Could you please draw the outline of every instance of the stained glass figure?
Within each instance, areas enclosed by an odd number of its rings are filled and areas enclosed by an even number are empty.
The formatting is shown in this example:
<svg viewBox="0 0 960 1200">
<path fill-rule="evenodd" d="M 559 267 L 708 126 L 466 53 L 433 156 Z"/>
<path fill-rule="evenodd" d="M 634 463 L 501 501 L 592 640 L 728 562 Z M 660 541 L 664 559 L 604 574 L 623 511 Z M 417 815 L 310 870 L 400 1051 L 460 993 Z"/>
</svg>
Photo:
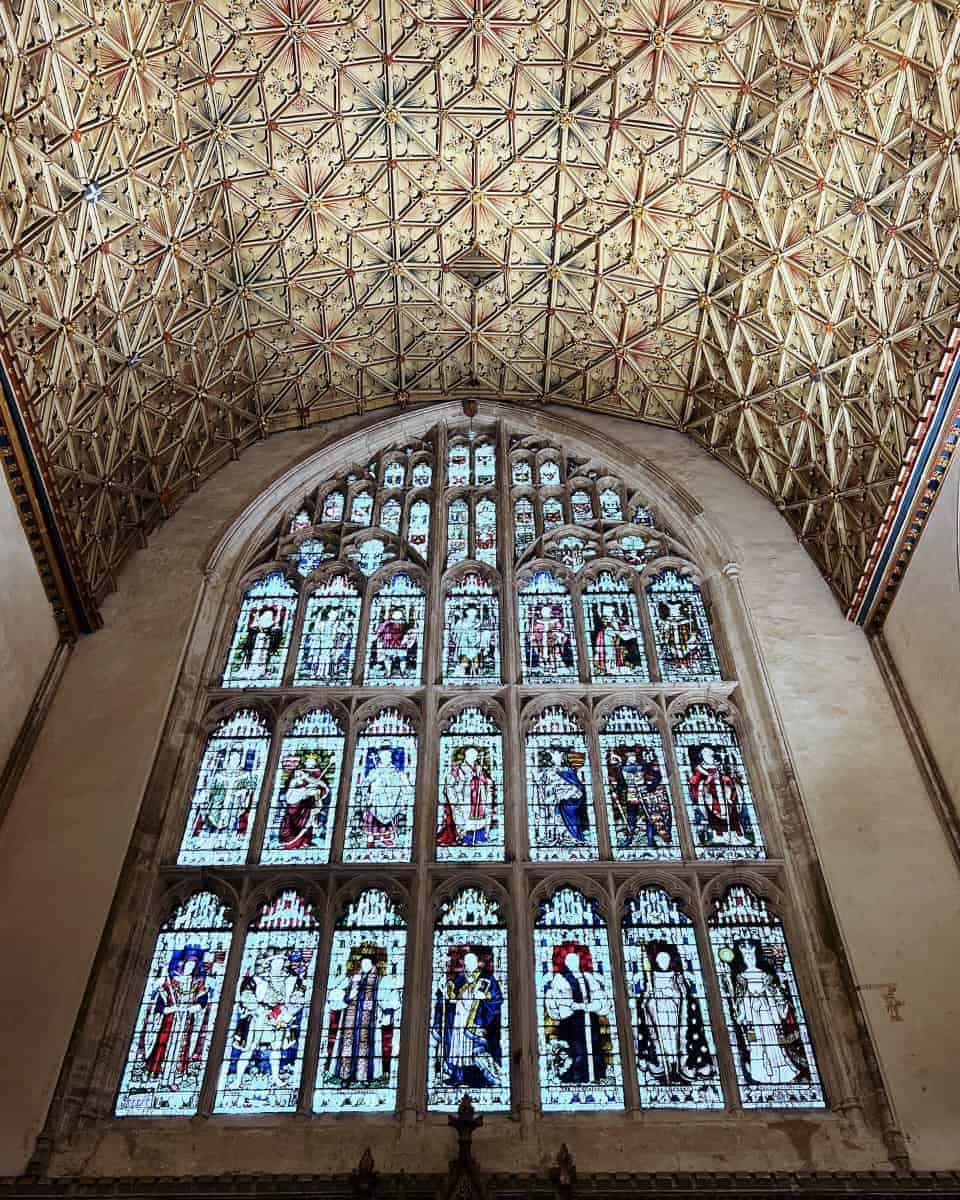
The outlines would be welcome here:
<svg viewBox="0 0 960 1200">
<path fill-rule="evenodd" d="M 615 541 L 607 542 L 607 552 L 609 556 L 621 559 L 632 565 L 641 566 L 654 557 L 658 551 L 657 544 L 635 534 L 626 534 Z"/>
<path fill-rule="evenodd" d="M 474 485 L 482 487 L 492 486 L 496 480 L 496 452 L 494 443 L 482 442 L 475 447 L 474 454 Z"/>
<path fill-rule="evenodd" d="M 349 519 L 350 523 L 362 526 L 369 526 L 372 520 L 374 499 L 372 491 L 364 488 L 354 494 L 351 506 Z"/>
<path fill-rule="evenodd" d="M 543 500 L 542 507 L 543 524 L 544 530 L 555 528 L 564 524 L 564 516 L 562 503 L 558 497 L 548 497 Z"/>
<path fill-rule="evenodd" d="M 396 557 L 394 553 L 380 537 L 365 537 L 362 541 L 355 543 L 347 552 L 348 559 L 367 577 L 375 573 L 385 563 Z"/>
<path fill-rule="evenodd" d="M 413 502 L 410 507 L 408 520 L 407 539 L 408 543 L 426 561 L 429 549 L 430 520 L 431 512 L 430 505 L 425 499 L 420 499 Z"/>
<path fill-rule="evenodd" d="M 645 526 L 652 528 L 656 525 L 653 512 L 649 507 L 638 503 L 633 509 L 631 519 L 634 524 Z"/>
<path fill-rule="evenodd" d="M 360 593 L 348 576 L 337 574 L 321 579 L 308 598 L 294 680 L 295 686 L 344 686 L 352 681 L 359 628 L 361 601 Z"/>
<path fill-rule="evenodd" d="M 245 593 L 240 609 L 222 681 L 223 687 L 273 687 L 281 683 L 288 653 L 298 597 L 294 585 L 276 570 L 250 586 Z"/>
<path fill-rule="evenodd" d="M 324 498 L 321 510 L 321 523 L 340 523 L 343 518 L 345 503 L 344 493 L 338 489 L 328 493 Z"/>
<path fill-rule="evenodd" d="M 367 686 L 416 686 L 421 680 L 425 602 L 424 590 L 407 573 L 397 571 L 375 594 L 370 607 L 366 665 L 364 681 Z"/>
<path fill-rule="evenodd" d="M 602 488 L 599 495 L 601 514 L 601 519 L 606 522 L 621 522 L 623 518 L 623 511 L 619 493 L 613 488 Z"/>
<path fill-rule="evenodd" d="M 231 939 L 231 924 L 226 907 L 216 894 L 199 891 L 178 908 L 159 931 L 115 1106 L 116 1116 L 189 1116 L 196 1112 Z"/>
<path fill-rule="evenodd" d="M 546 459 L 539 464 L 538 478 L 540 486 L 552 486 L 559 485 L 561 481 L 560 465 L 558 461 L 551 459 Z"/>
<path fill-rule="evenodd" d="M 309 1011 L 317 955 L 319 927 L 310 907 L 295 890 L 286 890 L 262 908 L 246 936 L 225 1054 L 220 1070 L 214 1110 L 219 1113 L 293 1112 L 297 1108 Z"/>
<path fill-rule="evenodd" d="M 531 463 L 526 459 L 521 458 L 513 460 L 511 471 L 512 481 L 513 485 L 518 486 L 530 485 L 533 479 Z"/>
<path fill-rule="evenodd" d="M 252 709 L 243 709 L 221 721 L 208 739 L 197 775 L 178 858 L 180 865 L 242 864 L 245 860 L 265 770 L 270 738 L 268 726 L 261 716 Z"/>
<path fill-rule="evenodd" d="M 538 570 L 518 590 L 518 611 L 521 641 L 523 682 L 528 683 L 561 683 L 577 681 L 578 676 L 576 641 L 571 598 L 562 579 L 545 570 Z"/>
<path fill-rule="evenodd" d="M 710 921 L 710 938 L 720 982 L 731 1047 L 743 1106 L 748 1109 L 767 1108 L 824 1107 L 825 1100 L 781 920 L 764 900 L 740 884 L 729 887 Z"/>
<path fill-rule="evenodd" d="M 720 1109 L 725 1107 L 694 925 L 679 902 L 659 887 L 644 887 L 625 903 L 622 928 L 625 978 L 642 1108 Z"/>
<path fill-rule="evenodd" d="M 448 568 L 468 558 L 469 520 L 469 507 L 466 499 L 461 497 L 451 500 L 448 509 L 447 555 L 447 564 Z"/>
<path fill-rule="evenodd" d="M 504 861 L 504 832 L 502 806 L 503 778 L 502 735 L 496 722 L 478 707 L 469 707 L 462 710 L 449 722 L 440 739 L 438 794 L 438 826 L 436 838 L 437 861 Z"/>
<path fill-rule="evenodd" d="M 321 539 L 311 538 L 301 543 L 296 552 L 291 557 L 300 575 L 307 576 L 325 561 L 331 560 L 334 556 L 333 546 Z"/>
<path fill-rule="evenodd" d="M 385 465 L 383 483 L 386 488 L 400 488 L 404 486 L 406 475 L 406 468 L 404 462 L 395 459 L 390 461 Z"/>
<path fill-rule="evenodd" d="M 573 522 L 578 524 L 591 521 L 594 515 L 592 499 L 589 493 L 581 489 L 573 492 L 571 496 L 571 506 Z"/>
<path fill-rule="evenodd" d="M 449 487 L 465 487 L 470 485 L 470 459 L 469 446 L 464 443 L 455 443 L 449 446 L 448 457 L 448 476 L 447 483 Z"/>
<path fill-rule="evenodd" d="M 500 670 L 499 603 L 493 586 L 478 574 L 467 574 L 458 579 L 448 590 L 445 606 L 443 682 L 455 686 L 479 686 L 500 684 Z"/>
<path fill-rule="evenodd" d="M 662 680 L 670 682 L 690 682 L 720 679 L 721 675 L 701 590 L 693 579 L 672 567 L 661 571 L 648 582 L 646 590 Z"/>
<path fill-rule="evenodd" d="M 348 807 L 346 837 L 343 857 L 345 862 L 409 862 L 411 853 L 417 758 L 416 736 L 409 720 L 394 707 L 382 710 L 367 722 L 357 740 Z"/>
<path fill-rule="evenodd" d="M 405 980 L 406 929 L 400 907 L 382 890 L 370 888 L 348 903 L 334 930 L 325 1000 L 314 1106 L 316 1112 L 390 1112 L 395 1109 Z"/>
<path fill-rule="evenodd" d="M 597 552 L 595 547 L 578 536 L 568 534 L 558 538 L 543 551 L 546 556 L 561 562 L 575 573 L 579 572 L 589 560 L 595 557 Z"/>
<path fill-rule="evenodd" d="M 433 1002 L 428 1079 L 428 1108 L 443 1111 L 454 1111 L 467 1093 L 479 1111 L 503 1110 L 510 1107 L 510 1070 L 507 970 L 507 934 L 498 905 L 476 887 L 468 887 L 443 902 L 434 932 L 433 971 Z"/>
<path fill-rule="evenodd" d="M 531 500 L 526 497 L 519 497 L 514 504 L 514 544 L 515 560 L 519 561 L 527 550 L 536 540 L 536 530 L 534 510 Z"/>
<path fill-rule="evenodd" d="M 289 531 L 292 535 L 310 527 L 312 523 L 310 512 L 305 508 L 301 508 L 292 518 Z"/>
<path fill-rule="evenodd" d="M 563 886 L 541 904 L 534 931 L 534 967 L 537 979 L 539 1068 L 541 1099 L 543 1111 L 578 1111 L 622 1108 L 624 1103 L 622 1076 L 613 994 L 613 978 L 606 927 L 595 901 L 574 888 Z"/>
<path fill-rule="evenodd" d="M 386 531 L 395 535 L 399 533 L 402 511 L 400 501 L 395 497 L 390 497 L 381 505 L 380 514 L 380 526 Z"/>
<path fill-rule="evenodd" d="M 649 681 L 643 631 L 636 597 L 628 582 L 608 571 L 600 571 L 586 586 L 582 594 L 584 628 L 589 644 L 591 678 L 594 683 L 644 683 Z"/>
<path fill-rule="evenodd" d="M 327 709 L 316 709 L 299 716 L 282 740 L 261 860 L 266 863 L 299 863 L 320 864 L 328 862 L 344 751 L 344 735 L 338 719 Z"/>
<path fill-rule="evenodd" d="M 674 728 L 674 744 L 681 779 L 686 789 L 688 815 L 698 857 L 719 860 L 732 860 L 764 857 L 763 844 L 753 799 L 736 730 L 721 716 L 706 704 L 696 704 L 689 707 Z"/>
<path fill-rule="evenodd" d="M 608 820 L 615 859 L 623 860 L 678 859 L 681 854 L 670 791 L 669 777 L 661 734 L 651 718 L 633 706 L 622 706 L 612 711 L 605 719 L 599 739 Z"/>
<path fill-rule="evenodd" d="M 562 861 L 589 860 L 598 858 L 597 841 L 592 811 L 590 765 L 584 732 L 576 716 L 559 706 L 550 706 L 541 711 L 530 724 L 526 737 L 525 756 L 529 830 L 530 856 L 533 861 Z"/>
<path fill-rule="evenodd" d="M 496 504 L 494 500 L 489 498 L 480 498 L 475 505 L 474 556 L 478 561 L 496 566 Z"/>
<path fill-rule="evenodd" d="M 432 482 L 432 468 L 430 463 L 426 461 L 419 461 L 414 465 L 412 473 L 412 487 L 429 487 Z"/>
</svg>

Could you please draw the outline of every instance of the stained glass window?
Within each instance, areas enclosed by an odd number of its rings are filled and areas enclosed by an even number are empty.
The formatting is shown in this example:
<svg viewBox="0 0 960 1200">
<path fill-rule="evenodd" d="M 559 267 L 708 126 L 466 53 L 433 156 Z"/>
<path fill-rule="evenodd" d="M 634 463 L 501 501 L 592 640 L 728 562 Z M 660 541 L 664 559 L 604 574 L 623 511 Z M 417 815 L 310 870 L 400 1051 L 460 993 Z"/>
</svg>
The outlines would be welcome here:
<svg viewBox="0 0 960 1200">
<path fill-rule="evenodd" d="M 614 488 L 608 487 L 601 489 L 599 496 L 602 520 L 606 522 L 619 522 L 623 520 L 623 511 L 619 493 Z"/>
<path fill-rule="evenodd" d="M 502 736 L 497 722 L 478 707 L 472 706 L 463 709 L 449 721 L 440 739 L 438 790 L 438 825 L 436 837 L 437 861 L 502 861 L 504 856 Z"/>
<path fill-rule="evenodd" d="M 628 582 L 609 571 L 601 571 L 585 585 L 582 597 L 585 636 L 588 640 L 591 678 L 596 683 L 649 682 L 649 677 L 639 607 L 634 593 Z"/>
<path fill-rule="evenodd" d="M 685 682 L 714 680 L 721 676 L 701 590 L 694 580 L 674 568 L 666 568 L 651 579 L 646 588 L 661 677 L 666 681 Z"/>
<path fill-rule="evenodd" d="M 294 681 L 296 686 L 341 686 L 352 681 L 359 627 L 361 602 L 360 593 L 347 575 L 337 574 L 322 579 L 308 596 Z"/>
<path fill-rule="evenodd" d="M 632 565 L 641 566 L 656 554 L 656 544 L 638 535 L 632 534 L 626 534 L 618 539 L 607 543 L 607 552 L 611 557 L 619 558 Z"/>
<path fill-rule="evenodd" d="M 534 508 L 530 499 L 526 497 L 519 497 L 514 504 L 514 544 L 515 560 L 519 560 L 536 539 L 536 532 Z"/>
<path fill-rule="evenodd" d="M 448 509 L 447 555 L 447 566 L 450 567 L 468 558 L 469 520 L 469 507 L 466 499 L 461 497 L 451 500 Z"/>
<path fill-rule="evenodd" d="M 306 508 L 302 508 L 296 512 L 291 521 L 290 528 L 290 533 L 294 534 L 310 527 L 312 523 L 310 513 Z"/>
<path fill-rule="evenodd" d="M 476 1109 L 483 1111 L 503 1110 L 510 1107 L 510 1073 L 507 966 L 507 933 L 498 904 L 476 887 L 467 887 L 442 903 L 434 932 L 432 1008 L 428 1076 L 428 1108 L 443 1111 L 455 1111 L 464 1095 L 469 1094 Z"/>
<path fill-rule="evenodd" d="M 551 459 L 545 459 L 540 464 L 538 474 L 538 478 L 540 486 L 550 486 L 559 485 L 561 481 L 561 476 L 559 463 L 555 460 Z"/>
<path fill-rule="evenodd" d="M 405 982 L 406 929 L 401 909 L 384 891 L 371 887 L 348 903 L 334 930 L 323 1014 L 314 1108 L 317 1112 L 391 1112 L 395 1109 Z"/>
<path fill-rule="evenodd" d="M 537 1017 L 541 1103 L 544 1111 L 600 1110 L 623 1107 L 624 1099 L 614 999 L 614 981 L 606 927 L 595 900 L 566 885 L 541 904 L 534 932 L 534 963 L 537 993 Z"/>
<path fill-rule="evenodd" d="M 351 506 L 349 519 L 350 523 L 362 526 L 370 525 L 372 519 L 374 498 L 371 490 L 363 489 L 354 494 Z"/>
<path fill-rule="evenodd" d="M 366 577 L 375 573 L 384 563 L 392 560 L 395 556 L 394 552 L 388 549 L 387 544 L 380 537 L 368 536 L 361 541 L 355 542 L 347 552 L 347 556 Z"/>
<path fill-rule="evenodd" d="M 562 502 L 556 497 L 548 497 L 543 500 L 542 508 L 543 524 L 544 530 L 552 528 L 558 527 L 564 524 L 564 515 Z"/>
<path fill-rule="evenodd" d="M 399 488 L 404 486 L 406 475 L 406 471 L 405 464 L 400 460 L 395 459 L 387 462 L 384 469 L 384 473 L 383 482 L 385 487 L 392 488 Z"/>
<path fill-rule="evenodd" d="M 295 564 L 299 573 L 303 576 L 307 576 L 325 561 L 332 559 L 334 555 L 334 549 L 329 543 L 320 539 L 312 538 L 301 543 L 296 552 L 291 557 Z"/>
<path fill-rule="evenodd" d="M 425 500 L 420 499 L 413 502 L 410 507 L 408 522 L 407 539 L 410 546 L 419 553 L 423 560 L 427 559 L 429 547 L 430 519 L 431 511 L 429 503 Z"/>
<path fill-rule="evenodd" d="M 346 834 L 343 858 L 345 862 L 409 862 L 411 855 L 417 760 L 417 744 L 414 730 L 408 718 L 395 708 L 384 708 L 366 722 L 357 740 L 350 786 Z"/>
<path fill-rule="evenodd" d="M 241 605 L 222 681 L 224 687 L 271 687 L 281 684 L 297 605 L 297 593 L 293 585 L 277 570 L 248 587 Z"/>
<path fill-rule="evenodd" d="M 178 858 L 180 865 L 242 864 L 245 860 L 264 775 L 269 747 L 269 729 L 261 716 L 251 708 L 234 713 L 219 723 L 207 742 L 197 775 Z"/>
<path fill-rule="evenodd" d="M 824 1096 L 781 920 L 763 899 L 741 884 L 729 887 L 710 921 L 710 939 L 721 984 L 721 992 L 742 1103 L 745 1108 L 823 1107 Z"/>
<path fill-rule="evenodd" d="M 321 510 L 321 523 L 340 523 L 343 518 L 345 503 L 344 493 L 338 489 L 325 494 Z"/>
<path fill-rule="evenodd" d="M 592 810 L 590 766 L 584 731 L 576 716 L 557 704 L 544 709 L 532 721 L 527 732 L 525 756 L 530 855 L 533 861 L 560 861 L 589 860 L 598 858 L 597 839 Z"/>
<path fill-rule="evenodd" d="M 380 512 L 380 526 L 389 533 L 395 534 L 399 533 L 402 511 L 400 501 L 395 497 L 390 497 L 382 504 Z"/>
<path fill-rule="evenodd" d="M 581 489 L 573 492 L 571 496 L 571 502 L 572 518 L 574 523 L 582 523 L 591 521 L 594 515 L 592 498 L 589 493 Z"/>
<path fill-rule="evenodd" d="M 391 686 L 414 686 L 420 683 L 423 647 L 425 596 L 423 589 L 410 575 L 397 571 L 373 597 L 370 608 L 364 681 L 366 685 Z"/>
<path fill-rule="evenodd" d="M 625 903 L 622 928 L 625 978 L 642 1108 L 719 1109 L 725 1107 L 694 925 L 680 903 L 660 887 L 644 887 Z"/>
<path fill-rule="evenodd" d="M 589 560 L 595 557 L 597 552 L 594 546 L 575 535 L 567 534 L 552 542 L 544 552 L 546 556 L 561 562 L 575 573 L 579 572 Z"/>
<path fill-rule="evenodd" d="M 223 976 L 231 939 L 231 925 L 226 906 L 216 894 L 199 891 L 182 904 L 164 924 L 157 937 L 150 968 L 138 1012 L 115 1109 L 117 1116 L 189 1116 L 196 1112 L 220 996 Z"/>
<path fill-rule="evenodd" d="M 751 791 L 736 730 L 719 714 L 706 704 L 694 704 L 689 707 L 674 728 L 673 735 L 677 761 L 682 783 L 685 788 L 689 820 L 698 857 L 731 861 L 738 859 L 764 857 L 763 844 Z"/>
<path fill-rule="evenodd" d="M 482 442 L 476 446 L 474 453 L 474 484 L 482 487 L 491 486 L 496 482 L 496 451 L 494 443 Z"/>
<path fill-rule="evenodd" d="M 475 529 L 474 536 L 475 542 L 474 557 L 479 561 L 495 566 L 497 561 L 496 546 L 496 504 L 494 500 L 489 498 L 481 498 L 476 502 L 475 511 Z"/>
<path fill-rule="evenodd" d="M 516 486 L 530 485 L 533 480 L 532 469 L 530 461 L 524 458 L 514 459 L 512 466 L 512 483 Z"/>
<path fill-rule="evenodd" d="M 614 857 L 620 860 L 675 859 L 680 857 L 681 851 L 671 799 L 669 775 L 660 731 L 651 718 L 633 706 L 621 706 L 610 712 L 604 720 L 599 738 L 601 762 L 608 820 Z"/>
<path fill-rule="evenodd" d="M 477 686 L 498 684 L 500 680 L 500 650 L 499 605 L 494 588 L 481 576 L 472 573 L 461 576 L 448 590 L 445 605 L 443 678 L 445 684 L 457 686 Z"/>
<path fill-rule="evenodd" d="M 415 487 L 430 487 L 432 480 L 432 469 L 431 464 L 427 461 L 421 460 L 414 465 L 412 473 L 412 485 Z"/>
<path fill-rule="evenodd" d="M 448 455 L 448 476 L 447 483 L 449 487 L 465 487 L 470 485 L 470 459 L 469 446 L 464 443 L 455 443 L 449 446 Z"/>
<path fill-rule="evenodd" d="M 336 809 L 344 750 L 344 736 L 339 720 L 327 709 L 314 709 L 299 716 L 281 742 L 261 861 L 265 862 L 322 864 L 328 861 Z"/>
<path fill-rule="evenodd" d="M 225 1056 L 221 1064 L 214 1110 L 221 1113 L 294 1112 L 297 1107 L 309 1011 L 318 946 L 319 927 L 309 906 L 297 892 L 289 889 L 264 906 L 247 933 L 230 1022 Z"/>
<path fill-rule="evenodd" d="M 563 580 L 546 570 L 537 570 L 520 588 L 518 594 L 518 612 L 521 644 L 522 672 L 524 683 L 571 682 L 578 679 L 576 639 L 571 598 Z"/>
<path fill-rule="evenodd" d="M 655 526 L 654 514 L 650 508 L 642 504 L 638 504 L 633 509 L 631 519 L 634 524 L 651 527 Z"/>
</svg>

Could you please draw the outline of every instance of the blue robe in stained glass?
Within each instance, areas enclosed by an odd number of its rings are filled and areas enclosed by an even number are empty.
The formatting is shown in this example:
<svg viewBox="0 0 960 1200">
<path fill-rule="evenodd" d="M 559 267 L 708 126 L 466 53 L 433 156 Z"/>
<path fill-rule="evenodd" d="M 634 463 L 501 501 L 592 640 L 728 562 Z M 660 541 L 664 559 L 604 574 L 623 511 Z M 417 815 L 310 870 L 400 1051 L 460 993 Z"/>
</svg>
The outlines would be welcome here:
<svg viewBox="0 0 960 1200">
<path fill-rule="evenodd" d="M 477 953 L 469 949 L 463 956 L 463 965 L 447 980 L 445 992 L 439 989 L 436 993 L 432 1027 L 439 1063 L 439 1074 L 445 1087 L 486 1088 L 500 1085 L 502 1058 L 500 1028 L 503 993 L 490 964 L 482 964 Z"/>
</svg>

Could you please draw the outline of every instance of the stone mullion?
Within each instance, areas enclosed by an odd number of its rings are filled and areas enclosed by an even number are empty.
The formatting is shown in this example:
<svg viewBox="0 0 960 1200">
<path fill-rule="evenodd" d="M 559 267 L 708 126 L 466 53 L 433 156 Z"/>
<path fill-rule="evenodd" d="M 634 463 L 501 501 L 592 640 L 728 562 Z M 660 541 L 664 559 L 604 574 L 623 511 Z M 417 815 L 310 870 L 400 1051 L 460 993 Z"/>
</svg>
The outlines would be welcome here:
<svg viewBox="0 0 960 1200">
<path fill-rule="evenodd" d="M 319 1068 L 319 1061 L 322 1048 L 324 1006 L 326 1002 L 327 982 L 332 951 L 332 941 L 337 914 L 332 903 L 331 877 L 327 876 L 324 889 L 324 904 L 319 923 L 320 931 L 305 1043 L 299 1102 L 296 1111 L 298 1116 L 307 1117 L 313 1113 L 313 1100 Z"/>
<path fill-rule="evenodd" d="M 245 881 L 225 967 L 217 1014 L 211 1034 L 203 1081 L 198 1098 L 196 1117 L 208 1117 L 212 1112 L 226 1049 L 226 1045 L 246 939 L 255 914 L 249 911 L 249 887 Z"/>
<path fill-rule="evenodd" d="M 612 978 L 610 984 L 614 999 L 614 1018 L 617 1022 L 620 1033 L 618 1041 L 622 1068 L 625 1105 L 628 1111 L 639 1111 L 640 1103 L 633 1032 L 628 998 L 626 992 L 626 976 L 621 935 L 621 916 L 617 903 L 617 884 L 613 871 L 607 873 L 608 912 L 607 931 L 608 935 Z"/>
<path fill-rule="evenodd" d="M 334 825 L 331 837 L 328 864 L 342 863 L 346 831 L 349 812 L 357 739 L 360 733 L 356 726 L 356 704 L 350 709 L 348 727 L 344 742 L 343 756 L 338 800 L 334 818 Z"/>
<path fill-rule="evenodd" d="M 595 716 L 595 699 L 591 695 L 582 699 L 589 713 L 585 735 L 590 772 L 591 795 L 594 812 L 595 827 L 597 831 L 598 857 L 602 861 L 613 861 L 612 835 L 607 816 L 603 782 L 603 760 L 599 745 L 599 738 Z"/>
<path fill-rule="evenodd" d="M 632 571 L 632 581 L 637 600 L 640 619 L 647 650 L 648 672 L 651 682 L 662 682 L 662 675 L 654 632 L 653 618 L 649 608 L 646 586 L 649 579 L 645 567 L 640 569 L 634 567 Z"/>
<path fill-rule="evenodd" d="M 425 1111 L 431 986 L 433 913 L 431 880 L 426 866 L 419 864 L 413 877 L 407 919 L 407 941 L 402 1016 L 400 1062 L 398 1070 L 398 1103 L 402 1127 L 409 1130 Z"/>
<path fill-rule="evenodd" d="M 519 1115 L 522 1138 L 533 1136 L 536 1117 L 537 1086 L 536 1075 L 537 1051 L 535 1004 L 535 982 L 533 970 L 532 935 L 529 905 L 529 888 L 524 864 L 515 860 L 510 866 L 509 886 L 512 912 L 509 924 L 509 958 L 512 968 L 509 991 L 511 1067 L 512 1091 L 512 1109 Z"/>
<path fill-rule="evenodd" d="M 253 825 L 247 848 L 246 862 L 247 866 L 260 864 L 268 816 L 277 777 L 278 766 L 283 739 L 288 732 L 291 722 L 287 716 L 280 720 L 273 713 L 273 730 L 268 752 L 263 778 L 257 800 Z"/>
<path fill-rule="evenodd" d="M 303 586 L 303 581 L 295 567 L 291 565 L 290 570 L 296 573 L 295 585 L 297 589 L 297 601 L 295 617 L 292 624 L 290 640 L 280 686 L 285 687 L 292 686 L 301 643 L 309 594 Z"/>
<path fill-rule="evenodd" d="M 696 911 L 689 913 L 694 922 L 696 940 L 700 956 L 706 995 L 705 997 L 710 1017 L 725 1103 L 728 1111 L 736 1111 L 739 1106 L 739 1088 L 730 1040 L 731 1031 L 728 1026 L 719 976 L 714 959 L 707 921 L 708 914 L 704 902 L 704 880 L 696 876 L 693 881 Z"/>
<path fill-rule="evenodd" d="M 670 790 L 675 811 L 674 818 L 679 834 L 682 860 L 687 861 L 697 861 L 696 850 L 686 799 L 686 792 L 674 741 L 672 722 L 667 712 L 668 699 L 664 693 L 659 694 L 658 698 L 659 719 L 657 723 L 661 731 Z"/>
</svg>

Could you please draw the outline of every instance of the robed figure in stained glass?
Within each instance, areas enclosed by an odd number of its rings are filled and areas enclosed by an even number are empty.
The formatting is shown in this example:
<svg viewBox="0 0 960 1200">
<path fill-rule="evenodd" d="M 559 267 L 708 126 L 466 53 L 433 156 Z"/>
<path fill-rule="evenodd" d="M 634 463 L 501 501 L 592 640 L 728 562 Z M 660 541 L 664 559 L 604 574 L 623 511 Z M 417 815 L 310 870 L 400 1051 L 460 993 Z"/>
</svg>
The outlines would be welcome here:
<svg viewBox="0 0 960 1200">
<path fill-rule="evenodd" d="M 418 635 L 416 623 L 402 605 L 390 606 L 387 613 L 377 626 L 370 652 L 370 666 L 372 671 L 388 680 L 395 679 L 402 680 L 412 678 L 417 669 L 417 647 Z"/>
<path fill-rule="evenodd" d="M 276 659 L 284 649 L 287 608 L 271 603 L 266 603 L 250 610 L 247 629 L 237 643 L 234 658 L 234 672 L 237 677 L 250 677 L 253 673 L 254 662 L 260 665 L 260 671 L 266 674 L 273 670 Z"/>
<path fill-rule="evenodd" d="M 156 990 L 146 1013 L 140 1036 L 143 1075 L 176 1090 L 179 1084 L 202 1069 L 205 1060 L 211 997 L 207 982 L 206 950 L 199 944 L 190 944 L 172 951 L 165 978 Z M 196 1087 L 192 1078 L 187 1088 Z"/>
<path fill-rule="evenodd" d="M 543 813 L 553 810 L 559 824 L 576 843 L 582 844 L 586 842 L 589 823 L 589 810 L 586 786 L 580 770 L 585 760 L 583 751 L 573 750 L 558 743 L 551 746 L 539 756 L 542 764 L 534 779 L 534 795 L 538 810 Z"/>
<path fill-rule="evenodd" d="M 599 976 L 593 970 L 592 958 L 588 947 L 568 942 L 553 948 L 553 973 L 545 989 L 544 1001 L 547 1020 L 556 1024 L 549 1041 L 556 1077 L 564 1084 L 584 1084 L 602 1082 L 606 1077 L 610 1055 L 609 1022 L 613 1011 L 610 996 Z"/>
<path fill-rule="evenodd" d="M 295 850 L 313 846 L 315 841 L 324 842 L 330 813 L 331 791 L 326 780 L 333 769 L 332 763 L 322 761 L 320 753 L 291 754 L 281 760 L 281 789 L 279 795 L 281 809 L 277 841 L 281 850 Z M 330 755 L 328 751 L 323 757 L 329 760 Z"/>
<path fill-rule="evenodd" d="M 625 606 L 619 607 L 612 603 L 607 603 L 594 607 L 594 622 L 592 630 L 592 664 L 595 673 L 601 675 L 631 674 L 639 670 L 643 664 L 642 636 L 633 623 Z"/>
<path fill-rule="evenodd" d="M 334 680 L 349 681 L 353 658 L 356 613 L 346 610 L 341 602 L 328 605 L 322 608 L 318 614 L 310 616 L 303 638 L 305 648 L 297 673 L 312 682 L 323 683 Z"/>
<path fill-rule="evenodd" d="M 538 608 L 536 614 L 532 614 L 526 638 L 526 648 L 527 666 L 541 674 L 557 671 L 562 674 L 567 674 L 574 668 L 574 653 L 572 636 L 567 626 L 564 610 L 560 604 L 543 603 Z"/>
<path fill-rule="evenodd" d="M 753 845 L 755 839 L 743 793 L 743 784 L 736 766 L 732 764 L 724 748 L 704 744 L 690 751 L 693 768 L 688 781 L 696 834 L 701 843 L 721 842 L 736 846 Z"/>
<path fill-rule="evenodd" d="M 652 748 L 643 746 L 618 746 L 608 752 L 607 768 L 614 800 L 615 810 L 621 830 L 620 848 L 631 847 L 639 835 L 648 848 L 671 845 L 672 839 L 672 810 L 668 791 L 656 753 Z"/>
<path fill-rule="evenodd" d="M 412 807 L 413 782 L 406 772 L 406 749 L 385 743 L 368 751 L 364 769 L 364 776 L 359 785 L 359 806 L 368 850 L 380 845 L 393 848 L 408 809 Z"/>
<path fill-rule="evenodd" d="M 685 974 L 677 945 L 661 941 L 647 943 L 644 948 L 643 977 L 635 985 L 637 1056 L 641 1072 L 658 1085 L 684 1085 L 715 1074 L 699 1000 L 692 984 Z"/>
<path fill-rule="evenodd" d="M 486 1088 L 501 1084 L 502 1056 L 500 1034 L 500 1025 L 503 996 L 501 987 L 493 972 L 492 953 L 483 947 L 453 947 L 450 952 L 445 989 L 438 989 L 435 998 L 432 1028 L 439 1075 L 446 1087 Z"/>
<path fill-rule="evenodd" d="M 785 1084 L 810 1082 L 811 1074 L 801 1034 L 801 1027 L 789 988 L 781 977 L 776 961 L 758 938 L 737 939 L 733 947 L 721 949 L 718 956 L 729 972 L 728 986 L 732 986 L 732 995 L 728 997 L 735 1025 L 736 1041 L 746 1081 L 757 1084 Z"/>
<path fill-rule="evenodd" d="M 358 964 L 353 958 L 343 979 L 332 985 L 327 1003 L 330 1011 L 328 1058 L 328 1073 L 341 1084 L 369 1084 L 389 1074 L 394 1016 L 398 1003 L 383 972 L 385 952 L 377 946 L 363 946 L 357 951 L 361 956 Z"/>
<path fill-rule="evenodd" d="M 227 1076 L 237 1079 L 241 1085 L 248 1080 L 256 1084 L 266 1075 L 274 1085 L 280 1084 L 292 1071 L 297 1061 L 308 990 L 304 982 L 305 959 L 302 950 L 267 947 L 252 971 L 240 983 Z"/>
<path fill-rule="evenodd" d="M 466 603 L 459 613 L 454 612 L 447 615 L 451 622 L 448 634 L 450 673 L 467 678 L 493 675 L 495 668 L 493 651 L 494 633 L 489 616 L 481 612 L 480 604 Z"/>
<path fill-rule="evenodd" d="M 495 785 L 488 768 L 487 751 L 482 747 L 467 745 L 454 752 L 453 759 L 442 783 L 442 817 L 437 839 L 438 846 L 474 846 L 487 843 L 494 813 Z"/>
</svg>

